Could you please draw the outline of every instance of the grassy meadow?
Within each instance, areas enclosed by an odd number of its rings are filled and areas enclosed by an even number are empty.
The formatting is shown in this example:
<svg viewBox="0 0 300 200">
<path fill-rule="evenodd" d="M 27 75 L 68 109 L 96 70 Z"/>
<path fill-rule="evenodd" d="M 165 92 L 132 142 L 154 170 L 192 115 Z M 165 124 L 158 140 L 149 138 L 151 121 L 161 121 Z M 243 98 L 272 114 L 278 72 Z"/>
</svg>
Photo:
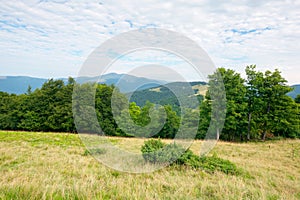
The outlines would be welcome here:
<svg viewBox="0 0 300 200">
<path fill-rule="evenodd" d="M 249 175 L 228 175 L 221 172 L 209 173 L 202 170 L 195 170 L 191 168 L 171 166 L 152 173 L 142 174 L 135 174 L 118 172 L 104 166 L 87 153 L 78 135 L 61 133 L 12 132 L 0 131 L 0 199 L 256 199 L 300 199 L 300 140 L 283 140 L 252 143 L 237 143 L 219 142 L 210 154 L 215 154 L 234 163 Z M 129 151 L 139 152 L 144 141 L 140 139 L 128 138 L 109 138 L 113 143 Z M 197 154 L 200 148 L 201 141 L 195 141 L 190 149 Z"/>
</svg>

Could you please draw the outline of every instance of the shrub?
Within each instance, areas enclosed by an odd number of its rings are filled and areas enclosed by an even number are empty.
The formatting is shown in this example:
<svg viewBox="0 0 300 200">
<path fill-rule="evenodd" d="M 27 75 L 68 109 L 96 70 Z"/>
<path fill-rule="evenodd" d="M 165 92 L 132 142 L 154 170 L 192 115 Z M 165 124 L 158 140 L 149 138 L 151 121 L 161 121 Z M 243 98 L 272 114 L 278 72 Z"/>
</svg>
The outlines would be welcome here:
<svg viewBox="0 0 300 200">
<path fill-rule="evenodd" d="M 106 150 L 104 149 L 97 148 L 93 149 L 86 149 L 83 154 L 84 156 L 91 155 L 99 155 L 107 153 L 106 152 Z"/>
<path fill-rule="evenodd" d="M 161 150 L 165 145 L 160 139 L 156 140 L 153 139 L 146 141 L 145 140 L 144 144 L 141 149 L 144 160 L 151 163 L 156 163 L 158 159 L 159 155 L 159 150 Z"/>
<path fill-rule="evenodd" d="M 160 139 L 156 140 L 152 139 L 145 142 L 141 149 L 144 158 L 146 162 L 155 163 L 172 163 L 176 165 L 182 165 L 189 166 L 196 169 L 202 168 L 204 170 L 208 172 L 220 171 L 229 174 L 235 174 L 237 175 L 242 173 L 241 169 L 238 169 L 236 165 L 228 160 L 223 159 L 218 157 L 214 154 L 213 156 L 209 157 L 206 156 L 200 157 L 196 155 L 190 150 L 186 150 L 179 145 L 175 143 L 169 144 L 164 144 Z"/>
<path fill-rule="evenodd" d="M 185 153 L 185 149 L 179 145 L 175 143 L 167 144 L 167 145 L 163 143 L 160 139 L 156 140 L 152 139 L 145 142 L 141 149 L 145 161 L 152 163 L 171 163 L 178 160 L 178 164 L 184 161 L 178 159 Z"/>
<path fill-rule="evenodd" d="M 215 155 L 210 157 L 204 157 L 206 156 L 200 157 L 200 159 L 201 167 L 205 170 L 210 172 L 219 171 L 223 172 L 227 174 L 239 174 L 240 172 L 240 171 L 236 166 L 236 165 L 228 160 L 223 159 L 218 157 Z"/>
<path fill-rule="evenodd" d="M 185 149 L 179 145 L 175 144 L 177 143 L 173 143 L 171 144 L 165 145 L 165 147 L 164 148 L 159 150 L 158 152 L 158 156 L 157 161 L 160 163 L 172 163 L 176 161 L 177 164 L 178 159 L 185 153 Z"/>
</svg>

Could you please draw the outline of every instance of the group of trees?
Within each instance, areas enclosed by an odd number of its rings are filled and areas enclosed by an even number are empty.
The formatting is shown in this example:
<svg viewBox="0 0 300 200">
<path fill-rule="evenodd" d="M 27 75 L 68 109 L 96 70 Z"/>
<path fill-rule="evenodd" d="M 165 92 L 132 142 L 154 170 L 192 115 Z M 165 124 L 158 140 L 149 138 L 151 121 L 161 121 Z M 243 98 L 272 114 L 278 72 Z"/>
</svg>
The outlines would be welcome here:
<svg viewBox="0 0 300 200">
<path fill-rule="evenodd" d="M 210 90 L 201 105 L 200 129 L 198 137 L 201 138 L 205 134 L 211 118 L 212 103 L 209 92 L 216 90 L 212 84 L 217 74 L 221 75 L 224 85 L 226 93 L 226 114 L 224 126 L 220 138 L 224 140 L 235 141 L 239 140 L 240 141 L 254 139 L 260 139 L 265 140 L 266 138 L 275 136 L 293 138 L 300 136 L 299 123 L 299 100 L 295 99 L 295 101 L 286 94 L 292 90 L 287 84 L 286 86 L 287 81 L 283 78 L 278 70 L 262 72 L 256 70 L 256 65 L 246 66 L 246 72 L 247 78 L 245 81 L 239 74 L 234 71 L 229 69 L 219 68 L 215 74 L 209 77 L 210 81 L 209 82 Z"/>
<path fill-rule="evenodd" d="M 51 79 L 44 83 L 42 87 L 31 92 L 30 86 L 26 94 L 17 95 L 0 92 L 0 130 L 48 131 L 61 132 L 85 132 L 102 133 L 112 136 L 142 136 L 151 135 L 151 133 L 146 133 L 147 129 L 143 128 L 151 121 L 149 114 L 151 109 L 153 110 L 154 104 L 147 102 L 144 107 L 137 106 L 135 102 L 129 103 L 125 94 L 120 93 L 113 85 L 87 83 L 78 85 L 73 78 L 69 78 L 67 85 L 61 80 L 55 80 Z M 161 114 L 166 114 L 166 118 L 160 129 L 152 135 L 158 137 L 166 138 L 167 137 L 174 137 L 179 126 L 180 120 L 179 116 L 173 111 L 171 106 L 165 105 L 150 115 L 157 117 L 159 122 Z M 115 117 L 122 124 L 129 126 L 131 119 L 136 126 L 140 127 L 141 132 L 136 132 L 137 129 L 132 129 L 124 126 L 121 129 L 116 122 Z M 113 113 L 111 103 L 112 95 L 115 90 L 115 98 L 117 107 L 115 110 L 120 113 Z M 151 128 L 157 129 L 154 123 Z M 97 121 L 93 120 L 96 114 Z M 130 115 L 125 115 L 127 111 Z M 73 91 L 76 86 L 76 92 Z"/>
<path fill-rule="evenodd" d="M 42 88 L 32 92 L 30 86 L 26 94 L 17 95 L 0 92 L 0 129 L 5 130 L 17 130 L 40 131 L 75 132 L 75 127 L 73 122 L 72 109 L 72 95 L 73 87 L 76 82 L 71 77 L 66 85 L 62 80 L 55 80 L 51 79 L 43 84 Z"/>
<path fill-rule="evenodd" d="M 139 106 L 134 102 L 129 103 L 126 95 L 119 92 L 117 88 L 108 85 L 87 83 L 79 85 L 71 77 L 66 84 L 61 80 L 55 80 L 51 79 L 44 83 L 42 87 L 31 92 L 30 86 L 26 94 L 17 95 L 0 92 L 0 129 L 7 130 L 45 131 L 68 132 L 100 132 L 110 136 L 148 137 L 173 138 L 182 126 L 188 136 L 189 130 L 196 132 L 196 139 L 203 139 L 207 135 L 208 127 L 213 125 L 218 137 L 223 140 L 234 141 L 242 141 L 254 139 L 264 139 L 275 136 L 294 138 L 299 136 L 299 115 L 300 95 L 294 100 L 285 94 L 292 91 L 278 70 L 262 72 L 257 71 L 255 66 L 247 66 L 246 71 L 246 80 L 233 70 L 220 68 L 214 74 L 210 75 L 208 85 L 209 89 L 203 101 L 199 102 L 200 114 L 197 109 L 181 108 L 181 113 L 174 109 L 174 105 L 165 105 L 159 106 L 147 101 L 143 107 Z M 226 93 L 226 98 L 220 91 L 224 89 Z M 223 88 L 216 83 L 224 83 Z M 115 102 L 112 107 L 112 96 Z M 216 95 L 220 96 L 216 102 Z"/>
</svg>

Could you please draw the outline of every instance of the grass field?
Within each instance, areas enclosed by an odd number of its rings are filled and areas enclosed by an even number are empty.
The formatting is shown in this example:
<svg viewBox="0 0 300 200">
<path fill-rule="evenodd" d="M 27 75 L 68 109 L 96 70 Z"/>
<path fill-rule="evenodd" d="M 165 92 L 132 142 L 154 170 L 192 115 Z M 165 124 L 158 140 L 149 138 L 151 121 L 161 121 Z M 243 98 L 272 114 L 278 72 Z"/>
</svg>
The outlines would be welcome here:
<svg viewBox="0 0 300 200">
<path fill-rule="evenodd" d="M 220 157 L 231 161 L 251 175 L 249 176 L 239 176 L 229 175 L 219 172 L 211 174 L 201 170 L 195 170 L 188 168 L 171 166 L 152 173 L 144 174 L 132 174 L 115 171 L 99 163 L 92 157 L 86 153 L 85 149 L 78 136 L 73 134 L 55 133 L 11 132 L 0 131 L 0 199 L 256 199 L 300 199 L 300 140 L 287 140 L 252 143 L 235 143 L 219 142 L 212 152 Z M 111 138 L 112 142 L 121 147 L 131 151 L 138 151 L 143 143 L 143 139 L 123 138 Z M 201 141 L 195 141 L 191 148 L 197 154 L 200 148 Z"/>
</svg>

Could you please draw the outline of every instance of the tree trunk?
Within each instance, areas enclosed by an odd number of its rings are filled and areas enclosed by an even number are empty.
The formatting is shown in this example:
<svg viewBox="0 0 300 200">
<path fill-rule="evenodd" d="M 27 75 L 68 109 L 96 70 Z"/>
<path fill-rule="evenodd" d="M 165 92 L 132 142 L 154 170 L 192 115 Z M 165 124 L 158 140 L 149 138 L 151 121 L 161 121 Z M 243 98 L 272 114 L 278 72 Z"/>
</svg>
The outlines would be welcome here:
<svg viewBox="0 0 300 200">
<path fill-rule="evenodd" d="M 262 138 L 263 141 L 265 141 L 267 131 L 264 131 Z"/>
<path fill-rule="evenodd" d="M 247 136 L 247 140 L 250 141 L 250 137 L 251 127 L 251 120 L 252 114 L 253 113 L 249 112 L 248 117 L 248 129 Z"/>
<path fill-rule="evenodd" d="M 219 140 L 220 133 L 219 132 L 219 128 L 217 128 L 217 140 Z"/>
<path fill-rule="evenodd" d="M 268 121 L 266 121 L 265 124 L 265 129 L 263 133 L 262 139 L 264 142 L 266 137 L 267 131 L 268 130 L 266 130 L 268 126 L 267 127 Z M 268 102 L 267 114 L 271 113 L 270 112 L 271 106 L 270 107 L 270 102 Z"/>
</svg>

